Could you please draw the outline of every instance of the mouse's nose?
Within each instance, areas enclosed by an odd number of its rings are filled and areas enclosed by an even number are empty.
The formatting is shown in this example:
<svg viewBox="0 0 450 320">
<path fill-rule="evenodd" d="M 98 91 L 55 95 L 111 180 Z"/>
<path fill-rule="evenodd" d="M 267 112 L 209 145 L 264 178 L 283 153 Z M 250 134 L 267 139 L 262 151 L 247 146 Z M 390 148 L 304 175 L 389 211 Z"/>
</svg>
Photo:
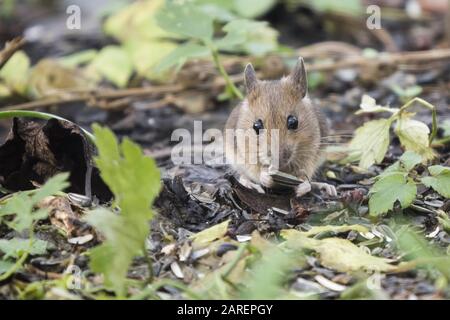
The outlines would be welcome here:
<svg viewBox="0 0 450 320">
<path fill-rule="evenodd" d="M 286 147 L 282 149 L 280 153 L 280 160 L 279 167 L 280 165 L 280 170 L 284 170 L 282 169 L 285 168 L 289 166 L 290 159 L 292 155 L 292 151 L 290 148 L 286 148 Z"/>
</svg>

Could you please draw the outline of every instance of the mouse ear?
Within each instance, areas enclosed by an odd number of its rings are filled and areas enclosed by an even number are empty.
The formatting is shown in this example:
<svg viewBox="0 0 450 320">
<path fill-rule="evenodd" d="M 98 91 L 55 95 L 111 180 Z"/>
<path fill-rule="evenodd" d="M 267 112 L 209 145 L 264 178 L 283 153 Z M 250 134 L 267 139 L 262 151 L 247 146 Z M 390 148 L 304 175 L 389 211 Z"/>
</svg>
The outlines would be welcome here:
<svg viewBox="0 0 450 320">
<path fill-rule="evenodd" d="M 251 63 L 248 63 L 245 68 L 244 75 L 244 79 L 247 92 L 248 93 L 250 93 L 256 86 L 258 80 L 257 79 L 255 71 Z"/>
<path fill-rule="evenodd" d="M 291 82 L 294 87 L 295 91 L 299 93 L 302 99 L 306 96 L 306 95 L 308 87 L 307 80 L 307 76 L 303 58 L 301 57 L 300 57 L 290 76 L 290 78 Z"/>
</svg>

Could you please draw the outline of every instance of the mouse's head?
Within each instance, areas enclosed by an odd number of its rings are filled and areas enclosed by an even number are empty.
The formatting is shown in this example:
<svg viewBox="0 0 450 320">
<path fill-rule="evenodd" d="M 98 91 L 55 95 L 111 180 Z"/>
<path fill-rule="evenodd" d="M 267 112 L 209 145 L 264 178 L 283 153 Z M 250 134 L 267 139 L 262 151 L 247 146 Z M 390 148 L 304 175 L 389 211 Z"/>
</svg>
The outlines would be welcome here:
<svg viewBox="0 0 450 320">
<path fill-rule="evenodd" d="M 272 136 L 273 129 L 277 130 L 278 138 L 277 159 L 269 151 L 266 157 L 260 153 L 261 165 L 274 165 L 274 158 L 279 164 L 279 169 L 288 173 L 292 173 L 302 170 L 303 162 L 311 162 L 319 152 L 320 146 L 320 131 L 317 113 L 307 97 L 307 77 L 303 60 L 301 57 L 290 75 L 279 80 L 273 81 L 259 81 L 251 64 L 247 65 L 244 74 L 245 84 L 247 91 L 247 96 L 243 106 L 243 111 L 240 116 L 239 127 L 248 129 L 252 127 L 255 135 L 259 136 L 261 131 L 265 133 L 263 142 L 268 146 L 268 151 L 273 143 Z"/>
</svg>

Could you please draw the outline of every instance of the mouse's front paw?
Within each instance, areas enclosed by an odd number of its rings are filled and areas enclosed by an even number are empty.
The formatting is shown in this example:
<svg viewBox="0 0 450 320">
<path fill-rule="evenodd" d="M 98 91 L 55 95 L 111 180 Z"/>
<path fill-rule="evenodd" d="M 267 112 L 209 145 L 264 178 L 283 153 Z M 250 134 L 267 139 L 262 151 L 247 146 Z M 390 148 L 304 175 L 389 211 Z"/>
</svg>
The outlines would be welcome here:
<svg viewBox="0 0 450 320">
<path fill-rule="evenodd" d="M 307 181 L 305 181 L 297 186 L 295 190 L 296 194 L 297 197 L 301 197 L 311 191 L 311 184 Z"/>
<path fill-rule="evenodd" d="M 333 197 L 337 197 L 337 193 L 336 189 L 333 185 L 325 183 L 319 182 L 312 182 L 311 184 L 313 188 L 320 189 L 318 190 L 325 191 L 328 196 Z"/>
<path fill-rule="evenodd" d="M 242 176 L 239 179 L 239 183 L 245 187 L 249 189 L 254 189 L 258 191 L 260 193 L 265 193 L 263 188 L 258 184 L 253 182 L 247 178 Z"/>
<path fill-rule="evenodd" d="M 273 188 L 275 184 L 275 183 L 271 175 L 266 171 L 262 171 L 260 174 L 260 181 L 261 185 L 262 185 L 268 188 Z"/>
</svg>

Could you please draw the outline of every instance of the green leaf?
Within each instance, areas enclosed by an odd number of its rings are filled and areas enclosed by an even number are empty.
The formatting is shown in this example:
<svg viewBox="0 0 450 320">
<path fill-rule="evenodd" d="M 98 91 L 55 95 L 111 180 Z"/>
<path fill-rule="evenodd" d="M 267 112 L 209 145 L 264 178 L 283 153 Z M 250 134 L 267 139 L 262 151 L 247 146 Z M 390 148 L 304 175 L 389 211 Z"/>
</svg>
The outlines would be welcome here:
<svg viewBox="0 0 450 320">
<path fill-rule="evenodd" d="M 94 272 L 102 273 L 104 276 L 105 285 L 115 291 L 118 296 L 124 296 L 125 282 L 128 269 L 134 257 L 136 256 L 144 249 L 143 244 L 148 233 L 148 219 L 132 219 L 124 214 L 127 213 L 122 211 L 122 215 L 119 216 L 108 210 L 104 209 L 100 209 L 89 212 L 85 219 L 88 223 L 96 227 L 107 239 L 104 243 L 90 250 L 90 255 L 91 259 L 90 266 Z"/>
<path fill-rule="evenodd" d="M 59 62 L 64 66 L 70 68 L 74 68 L 80 65 L 88 63 L 92 61 L 97 55 L 98 51 L 94 49 L 87 49 L 89 50 L 85 50 L 71 54 L 72 55 L 65 56 L 59 59 Z"/>
<path fill-rule="evenodd" d="M 109 129 L 95 125 L 93 126 L 98 154 L 95 161 L 100 170 L 101 176 L 114 194 L 116 203 L 120 209 L 119 216 L 106 209 L 95 210 L 89 213 L 86 220 L 105 235 L 106 241 L 101 245 L 91 250 L 91 264 L 92 270 L 103 274 L 106 286 L 114 290 L 118 296 L 124 296 L 127 271 L 134 257 L 145 248 L 145 241 L 149 233 L 149 223 L 153 216 L 151 206 L 160 189 L 160 173 L 153 159 L 145 156 L 140 147 L 126 138 L 119 144 L 115 136 Z"/>
<path fill-rule="evenodd" d="M 9 199 L 7 200 L 6 204 L 0 206 L 0 217 L 14 215 L 14 219 L 11 221 L 7 221 L 8 226 L 17 231 L 21 232 L 26 229 L 30 229 L 35 221 L 43 219 L 47 217 L 47 210 L 34 210 L 34 207 L 43 199 L 67 188 L 70 185 L 67 183 L 68 173 L 60 173 L 49 179 L 41 188 L 34 190 L 19 192 Z"/>
<path fill-rule="evenodd" d="M 20 257 L 23 252 L 28 252 L 32 255 L 38 255 L 45 254 L 47 250 L 48 246 L 48 242 L 43 240 L 37 239 L 33 240 L 30 248 L 30 239 L 24 239 L 14 238 L 10 240 L 0 239 L 0 252 L 3 252 L 4 256 L 1 258 L 5 260 L 10 257 L 16 259 Z"/>
<path fill-rule="evenodd" d="M 217 224 L 198 233 L 191 236 L 191 240 L 192 239 L 194 243 L 199 244 L 209 243 L 215 240 L 223 238 L 226 234 L 228 230 L 229 220 L 228 220 L 218 224 Z"/>
<path fill-rule="evenodd" d="M 290 275 L 289 270 L 298 259 L 298 253 L 293 256 L 276 247 L 263 252 L 261 259 L 257 261 L 250 271 L 251 277 L 245 281 L 246 289 L 242 291 L 240 298 L 246 300 L 261 300 L 282 299 L 283 295 L 283 284 Z"/>
<path fill-rule="evenodd" d="M 104 30 L 106 34 L 114 37 L 122 42 L 134 41 L 149 42 L 173 36 L 172 35 L 159 27 L 156 21 L 155 14 L 163 5 L 165 1 L 163 0 L 145 0 L 134 2 L 107 18 L 104 24 Z"/>
<path fill-rule="evenodd" d="M 132 74 L 133 70 L 132 62 L 127 52 L 122 48 L 118 46 L 105 46 L 98 54 L 95 58 L 89 65 L 87 68 L 87 74 L 94 76 L 99 76 L 103 77 L 117 86 L 117 87 L 122 88 L 126 86 Z"/>
<path fill-rule="evenodd" d="M 239 20 L 233 20 L 223 27 L 223 31 L 227 33 L 224 38 L 215 41 L 216 46 L 220 49 L 226 51 L 241 52 L 254 55 L 263 55 L 269 52 L 277 50 L 278 44 L 277 39 L 278 35 L 277 31 L 269 27 L 268 23 L 264 22 L 241 19 Z"/>
<path fill-rule="evenodd" d="M 399 172 L 408 173 L 417 165 L 422 162 L 422 157 L 416 153 L 412 151 L 407 151 L 403 153 L 403 154 L 399 159 L 399 160 L 384 170 L 384 172 L 380 175 L 383 176 L 393 172 Z"/>
<path fill-rule="evenodd" d="M 381 214 L 386 213 L 390 210 L 392 210 L 395 202 L 399 201 L 402 208 L 406 208 L 411 205 L 416 196 L 417 190 L 416 184 L 403 173 L 393 172 L 380 178 L 372 187 L 370 191 L 369 209 L 372 216 L 377 216 Z"/>
<path fill-rule="evenodd" d="M 70 185 L 67 181 L 70 173 L 60 173 L 47 180 L 47 182 L 41 187 L 37 189 L 30 192 L 32 202 L 36 204 L 42 200 L 47 197 L 55 194 L 58 192 L 62 191 Z"/>
<path fill-rule="evenodd" d="M 421 87 L 417 85 L 411 86 L 404 89 L 401 87 L 397 85 L 393 85 L 391 88 L 394 93 L 401 98 L 402 101 L 406 101 L 411 99 L 419 95 L 423 91 L 422 87 Z"/>
<path fill-rule="evenodd" d="M 392 120 L 390 119 L 380 119 L 367 122 L 356 130 L 354 138 L 351 141 L 349 146 L 350 152 L 349 157 L 359 159 L 359 166 L 366 169 L 375 163 L 381 163 L 389 146 L 389 130 Z"/>
<path fill-rule="evenodd" d="M 348 272 L 362 270 L 383 272 L 381 271 L 391 271 L 397 268 L 389 263 L 393 260 L 373 256 L 368 253 L 348 240 L 339 238 L 328 238 L 320 240 L 307 237 L 295 229 L 281 230 L 281 236 L 287 240 L 283 245 L 289 248 L 302 248 L 316 251 L 319 255 L 319 260 L 323 266 L 342 272 Z"/>
<path fill-rule="evenodd" d="M 435 165 L 428 168 L 431 176 L 425 177 L 421 179 L 421 182 L 428 187 L 432 188 L 437 192 L 446 198 L 450 198 L 450 168 L 443 166 L 439 165 Z"/>
<path fill-rule="evenodd" d="M 449 137 L 450 135 L 450 120 L 448 119 L 446 119 L 438 126 L 443 129 L 443 137 Z"/>
<path fill-rule="evenodd" d="M 260 16 L 266 13 L 276 4 L 276 0 L 244 0 L 246 1 L 238 0 L 234 0 L 234 8 L 237 13 L 241 16 L 247 18 L 255 18 Z"/>
<path fill-rule="evenodd" d="M 402 226 L 395 230 L 395 240 L 399 250 L 407 260 L 411 260 L 416 261 L 418 267 L 430 269 L 430 268 L 439 270 L 449 281 L 450 279 L 450 257 L 438 247 L 432 245 L 420 234 L 414 231 L 408 226 Z"/>
<path fill-rule="evenodd" d="M 216 21 L 223 22 L 228 22 L 239 17 L 231 11 L 234 9 L 234 5 L 232 1 L 226 0 L 195 0 L 195 4 L 198 5 L 201 11 L 210 16 Z"/>
<path fill-rule="evenodd" d="M 356 112 L 356 114 L 369 113 L 389 112 L 393 114 L 397 113 L 400 110 L 396 108 L 390 108 L 386 106 L 381 106 L 376 104 L 376 100 L 373 98 L 367 95 L 363 95 L 362 100 L 360 106 L 361 109 Z"/>
<path fill-rule="evenodd" d="M 0 79 L 3 79 L 9 88 L 18 93 L 24 95 L 26 94 L 28 82 L 28 75 L 30 67 L 30 61 L 27 55 L 22 51 L 17 51 L 6 63 L 0 71 Z"/>
<path fill-rule="evenodd" d="M 14 266 L 14 262 L 8 261 L 0 260 L 0 275 L 8 271 Z"/>
<path fill-rule="evenodd" d="M 417 165 L 422 162 L 422 157 L 418 154 L 412 151 L 407 151 L 400 157 L 399 161 L 402 167 L 403 168 L 408 172 L 414 168 Z"/>
<path fill-rule="evenodd" d="M 364 13 L 364 8 L 360 0 L 355 0 L 339 1 L 329 0 L 316 0 L 308 3 L 316 10 L 326 12 L 330 11 L 331 12 L 335 12 L 347 15 L 358 16 Z"/>
<path fill-rule="evenodd" d="M 3 83 L 0 83 L 0 99 L 6 97 L 10 96 L 12 92 L 11 91 L 7 85 Z"/>
<path fill-rule="evenodd" d="M 157 12 L 156 17 L 157 22 L 160 27 L 169 32 L 181 35 L 190 38 L 200 39 L 207 42 L 211 40 L 213 36 L 213 18 L 200 10 L 197 6 L 188 3 L 178 4 L 168 2 L 165 7 Z"/>
<path fill-rule="evenodd" d="M 433 149 L 430 147 L 429 138 L 430 129 L 424 123 L 410 118 L 410 117 L 406 115 L 402 116 L 398 119 L 395 131 L 403 147 L 407 150 L 414 151 L 419 154 L 425 159 L 428 160 L 434 158 L 435 155 Z"/>
<path fill-rule="evenodd" d="M 155 68 L 155 71 L 158 73 L 164 72 L 176 65 L 178 69 L 182 67 L 187 60 L 194 58 L 206 57 L 210 54 L 210 50 L 206 47 L 202 45 L 190 42 L 180 45 L 172 51 L 165 57 L 161 60 Z"/>
<path fill-rule="evenodd" d="M 160 80 L 164 78 L 164 75 L 155 68 L 161 61 L 177 47 L 174 43 L 166 41 L 155 41 L 144 42 L 142 41 L 129 41 L 125 43 L 124 47 L 131 58 L 133 66 L 137 73 L 137 74 L 150 80 Z"/>
</svg>

